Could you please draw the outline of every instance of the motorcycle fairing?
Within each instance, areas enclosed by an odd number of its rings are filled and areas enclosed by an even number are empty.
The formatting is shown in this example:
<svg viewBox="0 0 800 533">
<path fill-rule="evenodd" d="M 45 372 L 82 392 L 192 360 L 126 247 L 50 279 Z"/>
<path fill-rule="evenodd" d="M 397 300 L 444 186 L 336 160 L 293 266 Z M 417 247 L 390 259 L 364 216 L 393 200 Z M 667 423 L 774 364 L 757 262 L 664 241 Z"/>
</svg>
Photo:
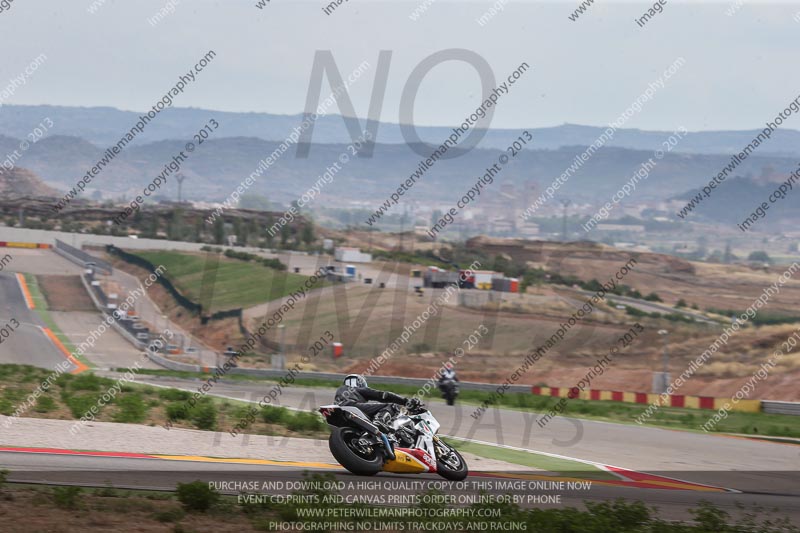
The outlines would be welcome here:
<svg viewBox="0 0 800 533">
<path fill-rule="evenodd" d="M 395 459 L 387 461 L 384 465 L 383 470 L 387 472 L 415 474 L 429 472 L 436 473 L 436 462 L 427 452 L 421 449 L 395 448 Z"/>
</svg>

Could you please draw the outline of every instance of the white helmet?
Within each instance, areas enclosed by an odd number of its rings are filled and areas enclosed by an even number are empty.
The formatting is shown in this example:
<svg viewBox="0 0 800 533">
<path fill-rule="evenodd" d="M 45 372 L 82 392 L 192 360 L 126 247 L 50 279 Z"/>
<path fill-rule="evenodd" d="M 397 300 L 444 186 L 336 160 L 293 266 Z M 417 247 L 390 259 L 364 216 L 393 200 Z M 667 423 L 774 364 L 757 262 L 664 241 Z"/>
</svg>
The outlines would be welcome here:
<svg viewBox="0 0 800 533">
<path fill-rule="evenodd" d="M 363 376 L 356 374 L 350 374 L 343 379 L 343 385 L 355 388 L 364 388 L 368 387 L 367 381 Z"/>
</svg>

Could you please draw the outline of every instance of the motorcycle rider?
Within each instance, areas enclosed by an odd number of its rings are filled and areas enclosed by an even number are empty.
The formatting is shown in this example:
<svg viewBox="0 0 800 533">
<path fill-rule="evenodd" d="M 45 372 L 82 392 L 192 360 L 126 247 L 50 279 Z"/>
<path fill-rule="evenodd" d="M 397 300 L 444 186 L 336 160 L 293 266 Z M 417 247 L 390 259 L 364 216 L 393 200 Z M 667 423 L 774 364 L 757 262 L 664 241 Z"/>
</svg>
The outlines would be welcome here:
<svg viewBox="0 0 800 533">
<path fill-rule="evenodd" d="M 438 381 L 440 385 L 447 381 L 453 381 L 458 382 L 459 380 L 453 367 L 451 363 L 447 363 L 443 372 L 442 372 Z"/>
<path fill-rule="evenodd" d="M 418 409 L 423 405 L 418 398 L 408 398 L 386 391 L 369 388 L 366 380 L 363 376 L 356 374 L 350 374 L 344 378 L 342 386 L 337 389 L 333 402 L 341 406 L 351 406 L 359 409 L 385 430 L 391 429 L 389 425 L 397 412 L 396 405 L 403 405 L 412 410 Z"/>
<path fill-rule="evenodd" d="M 442 395 L 442 397 L 446 399 L 448 405 L 454 405 L 458 392 L 458 378 L 452 364 L 447 362 L 446 364 L 441 372 L 438 382 L 438 387 Z"/>
</svg>

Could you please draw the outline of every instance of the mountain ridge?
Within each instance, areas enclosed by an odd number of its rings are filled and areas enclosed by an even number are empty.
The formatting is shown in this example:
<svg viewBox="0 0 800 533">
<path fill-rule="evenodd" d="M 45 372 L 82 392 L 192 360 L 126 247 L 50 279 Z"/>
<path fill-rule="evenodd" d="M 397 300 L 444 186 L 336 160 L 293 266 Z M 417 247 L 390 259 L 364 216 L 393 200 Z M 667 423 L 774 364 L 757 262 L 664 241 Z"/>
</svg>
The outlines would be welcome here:
<svg viewBox="0 0 800 533">
<path fill-rule="evenodd" d="M 89 107 L 43 105 L 36 106 L 4 105 L 0 118 L 0 133 L 24 139 L 35 124 L 48 116 L 55 124 L 52 133 L 83 138 L 97 145 L 114 145 L 137 121 L 142 113 L 105 106 Z M 166 109 L 150 122 L 133 143 L 137 145 L 162 140 L 189 140 L 211 118 L 215 118 L 221 125 L 216 137 L 252 137 L 270 141 L 282 141 L 302 120 L 303 114 L 284 115 L 254 112 L 225 112 L 192 107 Z M 592 144 L 607 127 L 570 124 L 556 126 L 520 128 L 494 128 L 487 130 L 480 146 L 484 148 L 506 149 L 525 129 L 535 137 L 538 149 L 557 149 L 562 147 Z M 685 153 L 736 154 L 759 133 L 759 129 L 746 130 L 716 130 L 691 132 L 682 139 L 675 149 Z M 360 130 L 365 127 L 366 120 L 333 114 L 320 117 L 314 125 L 312 144 L 338 144 L 351 142 L 346 123 Z M 622 128 L 617 130 L 607 146 L 655 151 L 673 132 Z M 800 156 L 800 130 L 779 129 L 758 150 L 762 154 Z M 406 144 L 400 125 L 386 121 L 378 123 L 377 142 L 385 144 Z M 452 126 L 418 126 L 417 131 L 424 142 L 438 145 L 451 134 Z"/>
</svg>

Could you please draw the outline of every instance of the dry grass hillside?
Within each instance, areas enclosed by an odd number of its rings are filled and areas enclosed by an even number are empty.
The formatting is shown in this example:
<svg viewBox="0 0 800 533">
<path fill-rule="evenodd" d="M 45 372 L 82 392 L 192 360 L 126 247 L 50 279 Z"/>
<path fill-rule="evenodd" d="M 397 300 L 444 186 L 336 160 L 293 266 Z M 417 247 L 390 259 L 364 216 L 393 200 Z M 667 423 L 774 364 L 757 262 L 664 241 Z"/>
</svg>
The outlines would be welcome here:
<svg viewBox="0 0 800 533">
<path fill-rule="evenodd" d="M 483 307 L 456 306 L 456 296 L 436 316 L 423 323 L 376 373 L 427 378 L 483 324 L 490 332 L 457 363 L 462 380 L 502 382 L 521 364 L 526 354 L 549 338 L 582 303 L 579 295 L 563 296 L 558 287 L 545 284 L 530 288 L 526 295 L 505 295 L 504 301 Z M 593 381 L 594 388 L 635 391 L 650 391 L 653 370 L 660 369 L 663 344 L 659 329 L 668 329 L 672 377 L 676 377 L 716 340 L 724 325 L 675 322 L 662 318 L 634 317 L 610 305 L 601 304 L 590 316 L 575 327 L 520 379 L 520 383 L 566 387 L 575 385 L 637 320 L 645 331 L 615 359 L 607 372 Z M 327 348 L 303 368 L 322 371 L 362 371 L 428 308 L 441 291 L 426 290 L 422 298 L 409 291 L 353 283 L 313 291 L 308 298 L 301 300 L 283 321 L 290 365 L 306 353 L 309 345 L 329 331 L 344 346 L 345 356 L 335 361 Z M 645 294 L 656 291 L 669 305 L 682 298 L 701 307 L 744 309 L 783 272 L 784 268 L 754 269 L 744 265 L 716 265 L 693 263 L 660 254 L 635 253 L 638 264 L 624 282 Z M 795 330 L 796 325 L 758 327 L 750 325 L 732 337 L 680 391 L 684 393 L 720 396 L 733 395 Z M 470 244 L 510 256 L 553 271 L 588 279 L 607 279 L 632 256 L 631 252 L 589 243 L 526 243 L 518 256 L 514 243 L 488 246 L 484 241 Z M 234 320 L 203 325 L 169 302 L 170 296 L 158 286 L 153 288 L 150 295 L 176 319 L 216 348 L 242 341 Z M 800 375 L 800 356 L 788 353 L 766 381 L 759 383 L 751 397 L 800 401 L 800 392 L 795 384 Z M 763 310 L 778 314 L 795 316 L 795 303 L 800 300 L 800 281 L 790 280 Z M 247 326 L 254 331 L 268 316 L 261 305 L 246 311 Z M 268 367 L 267 357 L 246 357 L 241 363 L 246 366 Z M 271 341 L 279 341 L 277 329 L 266 334 Z M 470 298 L 480 291 L 463 291 Z"/>
<path fill-rule="evenodd" d="M 7 198 L 29 196 L 59 196 L 58 191 L 44 184 L 42 180 L 34 173 L 26 169 L 20 168 L 15 168 L 8 170 L 0 168 L 0 196 Z"/>
<path fill-rule="evenodd" d="M 547 270 L 588 280 L 595 278 L 603 282 L 632 257 L 637 260 L 637 265 L 625 278 L 624 283 L 646 294 L 655 292 L 670 306 L 682 299 L 704 310 L 710 308 L 743 311 L 786 271 L 786 267 L 754 267 L 743 264 L 718 264 L 694 262 L 662 254 L 623 250 L 592 242 L 562 243 L 477 237 L 468 241 L 468 247 L 490 255 L 502 254 L 517 261 L 523 261 L 534 267 L 541 267 Z M 789 316 L 800 316 L 797 304 L 800 300 L 800 271 L 780 289 L 780 293 L 772 297 L 764 313 Z"/>
</svg>

